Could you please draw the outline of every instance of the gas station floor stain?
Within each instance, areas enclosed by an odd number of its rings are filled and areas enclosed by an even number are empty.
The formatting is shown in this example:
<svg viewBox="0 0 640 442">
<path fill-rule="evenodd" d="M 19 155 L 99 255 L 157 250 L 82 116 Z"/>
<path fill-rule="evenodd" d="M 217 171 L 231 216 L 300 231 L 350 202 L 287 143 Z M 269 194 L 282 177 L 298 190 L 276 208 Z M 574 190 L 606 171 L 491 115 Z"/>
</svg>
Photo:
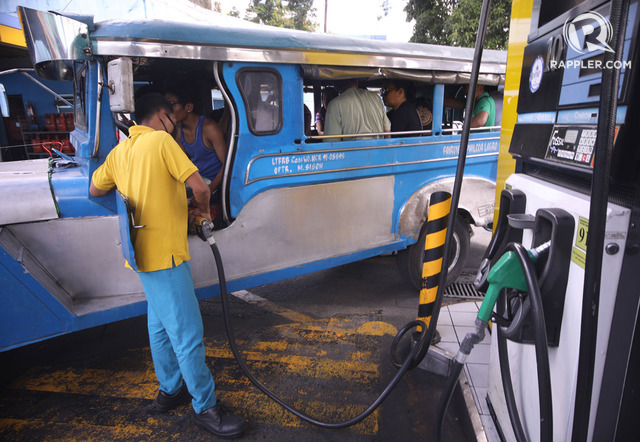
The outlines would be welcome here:
<svg viewBox="0 0 640 442">
<path fill-rule="evenodd" d="M 191 407 L 186 405 L 167 414 L 158 414 L 153 407 L 157 384 L 148 346 L 145 316 L 76 333 L 0 354 L 0 440 L 210 440 L 212 436 L 194 425 Z M 336 314 L 328 318 L 316 318 L 283 308 L 245 292 L 232 299 L 234 327 L 239 346 L 249 367 L 264 384 L 287 402 L 318 419 L 333 422 L 347 420 L 366 409 L 380 393 L 396 372 L 388 360 L 388 350 L 396 328 L 382 320 L 381 313 Z M 316 428 L 301 421 L 264 396 L 242 374 L 228 346 L 218 305 L 203 309 L 207 362 L 214 374 L 217 394 L 231 409 L 244 415 L 251 424 L 242 440 L 303 440 L 308 441 L 341 440 L 429 440 L 444 378 L 418 369 L 409 372 L 378 410 L 354 427 L 339 431 Z M 445 424 L 444 439 L 454 441 L 473 440 L 464 403 L 459 393 L 450 405 Z M 449 340 L 449 329 L 439 327 L 444 338 Z"/>
</svg>

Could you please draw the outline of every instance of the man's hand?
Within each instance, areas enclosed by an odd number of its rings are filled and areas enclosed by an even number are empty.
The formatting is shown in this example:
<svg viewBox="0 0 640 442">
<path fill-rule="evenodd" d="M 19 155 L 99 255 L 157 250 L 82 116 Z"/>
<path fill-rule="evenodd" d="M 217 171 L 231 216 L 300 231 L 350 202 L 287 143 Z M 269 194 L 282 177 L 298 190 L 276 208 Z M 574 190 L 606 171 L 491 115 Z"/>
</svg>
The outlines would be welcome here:
<svg viewBox="0 0 640 442">
<path fill-rule="evenodd" d="M 199 210 L 199 208 L 194 208 L 189 212 L 190 216 L 189 217 L 189 221 L 190 223 L 194 221 L 197 216 L 201 217 L 206 219 L 207 221 L 212 222 L 212 219 L 209 211 L 204 212 L 204 211 Z"/>
<path fill-rule="evenodd" d="M 211 222 L 210 207 L 209 209 L 210 191 L 208 186 L 204 181 L 198 171 L 193 173 L 193 174 L 189 176 L 185 182 L 190 186 L 193 191 L 194 196 L 197 206 L 190 212 L 196 216 L 201 216 Z"/>
</svg>

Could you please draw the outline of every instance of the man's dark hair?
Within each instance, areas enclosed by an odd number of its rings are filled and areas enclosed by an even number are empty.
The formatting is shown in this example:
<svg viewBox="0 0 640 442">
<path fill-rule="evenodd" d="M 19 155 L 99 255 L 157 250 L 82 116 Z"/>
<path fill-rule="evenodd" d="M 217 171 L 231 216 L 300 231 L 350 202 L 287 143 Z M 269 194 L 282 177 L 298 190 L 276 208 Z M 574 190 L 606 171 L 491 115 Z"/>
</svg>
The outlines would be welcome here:
<svg viewBox="0 0 640 442">
<path fill-rule="evenodd" d="M 135 103 L 135 116 L 139 123 L 146 121 L 152 117 L 156 113 L 161 110 L 165 110 L 170 115 L 173 111 L 172 106 L 166 98 L 160 93 L 153 92 L 148 94 L 143 95 L 138 98 Z"/>
<path fill-rule="evenodd" d="M 189 103 L 193 104 L 194 112 L 198 114 L 202 114 L 202 100 L 200 95 L 197 91 L 197 87 L 193 86 L 189 87 L 186 83 L 180 83 L 176 85 L 171 85 L 166 88 L 165 92 L 175 95 L 178 99 L 180 104 L 184 106 Z"/>
<path fill-rule="evenodd" d="M 410 102 L 415 101 L 416 97 L 416 93 L 415 88 L 412 82 L 408 81 L 399 81 L 395 80 L 390 83 L 397 89 L 404 89 L 405 98 Z"/>
<path fill-rule="evenodd" d="M 334 82 L 335 86 L 338 90 L 339 92 L 343 92 L 347 89 L 351 87 L 355 87 L 358 83 L 358 79 L 341 79 Z"/>
</svg>

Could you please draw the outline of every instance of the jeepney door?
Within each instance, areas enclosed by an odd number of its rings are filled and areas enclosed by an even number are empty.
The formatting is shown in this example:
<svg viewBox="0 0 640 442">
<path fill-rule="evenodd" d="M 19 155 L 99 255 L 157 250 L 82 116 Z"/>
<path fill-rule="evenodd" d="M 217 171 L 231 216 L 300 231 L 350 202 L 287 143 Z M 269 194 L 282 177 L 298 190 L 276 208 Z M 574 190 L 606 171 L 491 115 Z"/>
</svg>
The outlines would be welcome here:
<svg viewBox="0 0 640 442">
<path fill-rule="evenodd" d="M 235 104 L 238 119 L 237 130 L 237 141 L 230 156 L 233 162 L 228 180 L 230 216 L 234 219 L 243 207 L 252 197 L 269 188 L 279 187 L 284 184 L 282 179 L 294 172 L 291 165 L 278 154 L 299 151 L 304 137 L 304 112 L 302 79 L 297 66 L 285 65 L 241 63 L 224 63 L 223 68 L 223 77 Z"/>
</svg>

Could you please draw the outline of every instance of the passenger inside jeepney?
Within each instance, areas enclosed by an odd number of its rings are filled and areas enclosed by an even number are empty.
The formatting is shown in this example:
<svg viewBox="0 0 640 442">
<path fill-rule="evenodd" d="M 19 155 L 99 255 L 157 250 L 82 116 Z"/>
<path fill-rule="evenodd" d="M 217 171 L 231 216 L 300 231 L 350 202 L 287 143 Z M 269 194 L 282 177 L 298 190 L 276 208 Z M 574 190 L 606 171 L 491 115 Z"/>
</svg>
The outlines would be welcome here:
<svg viewBox="0 0 640 442">
<path fill-rule="evenodd" d="M 474 98 L 474 104 L 471 119 L 470 128 L 491 127 L 495 125 L 496 109 L 495 101 L 494 100 L 485 89 L 484 85 L 478 84 L 475 91 Z M 465 103 L 462 99 L 447 97 L 444 102 L 445 106 L 455 109 L 464 109 Z M 466 96 L 468 93 L 468 85 L 463 88 Z"/>
<path fill-rule="evenodd" d="M 337 85 L 341 92 L 339 96 L 332 100 L 327 107 L 324 135 L 358 134 L 379 134 L 391 131 L 391 124 L 386 114 L 381 97 L 376 93 L 365 88 L 360 88 L 357 79 L 341 80 Z M 375 138 L 381 135 L 374 136 L 337 138 L 328 138 L 324 141 L 333 141 L 359 139 L 358 140 Z M 389 135 L 384 135 L 384 138 L 389 138 Z"/>
<path fill-rule="evenodd" d="M 198 168 L 200 173 L 209 186 L 211 194 L 210 206 L 212 218 L 217 219 L 219 225 L 221 210 L 221 185 L 227 150 L 224 134 L 217 124 L 203 115 L 197 93 L 184 85 L 170 85 L 165 92 L 165 96 L 172 105 L 174 115 L 178 124 L 175 135 L 176 140 Z"/>
<path fill-rule="evenodd" d="M 327 86 L 322 90 L 321 101 L 322 104 L 320 110 L 316 113 L 315 118 L 315 125 L 318 135 L 323 135 L 324 131 L 326 112 L 329 103 L 338 95 L 338 91 L 332 86 Z"/>
<path fill-rule="evenodd" d="M 422 124 L 415 103 L 415 88 L 410 82 L 392 81 L 387 81 L 384 86 L 381 92 L 385 106 L 393 108 L 387 114 L 391 124 L 391 132 L 422 131 Z M 402 134 L 400 135 L 392 135 L 392 137 L 417 136 L 421 134 Z"/>
<path fill-rule="evenodd" d="M 431 130 L 433 121 L 432 104 L 432 100 L 431 100 L 423 96 L 416 99 L 416 110 L 420 119 L 422 130 Z"/>
</svg>

